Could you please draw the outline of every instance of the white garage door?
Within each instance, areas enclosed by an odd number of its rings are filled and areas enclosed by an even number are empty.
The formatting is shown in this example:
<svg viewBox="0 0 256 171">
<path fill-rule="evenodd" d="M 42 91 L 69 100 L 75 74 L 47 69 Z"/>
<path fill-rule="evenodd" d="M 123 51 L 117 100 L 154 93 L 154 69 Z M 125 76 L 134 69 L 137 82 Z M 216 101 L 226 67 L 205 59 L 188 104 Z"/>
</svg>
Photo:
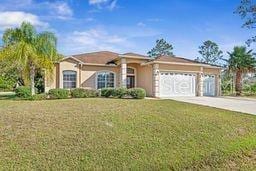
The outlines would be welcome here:
<svg viewBox="0 0 256 171">
<path fill-rule="evenodd" d="M 195 96 L 196 94 L 195 88 L 196 82 L 196 75 L 194 74 L 179 73 L 167 72 L 161 72 L 160 75 L 160 97 L 164 97 L 181 96 Z"/>
<path fill-rule="evenodd" d="M 203 88 L 203 95 L 206 96 L 215 96 L 215 85 L 216 87 L 215 80 L 215 76 L 213 75 L 204 75 Z"/>
</svg>

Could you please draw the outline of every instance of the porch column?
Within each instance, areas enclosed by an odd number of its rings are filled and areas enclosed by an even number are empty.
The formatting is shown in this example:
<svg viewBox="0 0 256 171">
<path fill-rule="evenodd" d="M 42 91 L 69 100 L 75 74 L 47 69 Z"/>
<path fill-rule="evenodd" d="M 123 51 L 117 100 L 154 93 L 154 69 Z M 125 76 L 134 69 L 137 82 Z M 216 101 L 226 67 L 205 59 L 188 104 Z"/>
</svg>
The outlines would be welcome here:
<svg viewBox="0 0 256 171">
<path fill-rule="evenodd" d="M 63 75 L 61 63 L 59 63 L 59 88 L 63 88 Z"/>
<path fill-rule="evenodd" d="M 153 64 L 153 95 L 154 97 L 158 97 L 160 96 L 159 92 L 160 94 L 159 89 L 160 74 L 159 69 L 159 64 Z"/>
<path fill-rule="evenodd" d="M 120 80 L 121 85 L 119 86 L 126 88 L 127 86 L 127 65 L 126 60 L 127 59 L 123 58 L 121 60 L 121 82 Z"/>
<path fill-rule="evenodd" d="M 203 96 L 203 79 L 204 75 L 203 71 L 203 67 L 200 67 L 200 72 L 198 74 L 197 91 L 198 91 L 197 94 L 199 96 Z"/>
<path fill-rule="evenodd" d="M 221 96 L 222 92 L 221 94 L 221 73 L 220 73 L 216 75 L 216 96 Z"/>
</svg>

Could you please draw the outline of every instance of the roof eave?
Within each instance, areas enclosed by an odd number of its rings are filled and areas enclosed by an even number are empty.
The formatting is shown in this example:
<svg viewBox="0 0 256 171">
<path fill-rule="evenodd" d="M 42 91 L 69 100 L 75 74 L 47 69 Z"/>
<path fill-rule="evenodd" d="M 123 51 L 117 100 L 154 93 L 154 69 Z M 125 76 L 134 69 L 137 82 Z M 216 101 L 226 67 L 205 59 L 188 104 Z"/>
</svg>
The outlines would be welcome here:
<svg viewBox="0 0 256 171">
<path fill-rule="evenodd" d="M 132 55 L 121 55 L 123 54 L 119 55 L 118 54 L 119 58 L 126 58 L 139 59 L 149 60 L 153 58 L 147 57 L 138 56 Z"/>
<path fill-rule="evenodd" d="M 59 61 L 60 62 L 61 62 L 68 59 L 72 59 L 78 62 L 80 63 L 78 64 L 86 64 L 84 62 L 72 56 L 68 56 Z"/>
<path fill-rule="evenodd" d="M 173 62 L 157 61 L 152 61 L 150 62 L 142 63 L 141 65 L 143 66 L 153 64 L 167 64 L 172 65 L 170 64 L 174 65 L 178 65 L 193 66 L 199 66 L 207 68 L 210 68 L 221 69 L 221 67 L 214 66 L 205 64 L 195 63 L 187 63 L 177 62 Z"/>
</svg>

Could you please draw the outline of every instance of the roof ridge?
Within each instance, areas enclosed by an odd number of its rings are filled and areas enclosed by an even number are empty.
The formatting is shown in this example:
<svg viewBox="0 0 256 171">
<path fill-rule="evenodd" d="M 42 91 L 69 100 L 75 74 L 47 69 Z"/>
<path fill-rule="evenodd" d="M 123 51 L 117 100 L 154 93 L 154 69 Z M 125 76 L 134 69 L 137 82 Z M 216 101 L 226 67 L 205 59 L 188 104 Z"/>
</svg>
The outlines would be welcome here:
<svg viewBox="0 0 256 171">
<path fill-rule="evenodd" d="M 115 52 L 109 51 L 95 51 L 93 52 L 82 53 L 71 55 L 69 56 L 77 57 L 81 55 L 95 54 L 98 53 L 110 53 L 118 55 L 120 54 Z"/>
</svg>

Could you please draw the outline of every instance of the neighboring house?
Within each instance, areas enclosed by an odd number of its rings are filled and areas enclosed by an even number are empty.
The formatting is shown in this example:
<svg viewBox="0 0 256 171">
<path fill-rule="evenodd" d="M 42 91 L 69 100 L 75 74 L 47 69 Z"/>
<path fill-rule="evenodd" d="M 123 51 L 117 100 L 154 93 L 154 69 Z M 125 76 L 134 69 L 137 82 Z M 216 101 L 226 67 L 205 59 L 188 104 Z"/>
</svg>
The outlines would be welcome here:
<svg viewBox="0 0 256 171">
<path fill-rule="evenodd" d="M 53 88 L 64 88 L 68 89 L 82 87 L 80 88 L 99 89 L 109 87 L 128 87 L 126 88 L 140 87 L 146 90 L 147 96 L 158 97 L 187 96 L 220 96 L 220 76 L 221 68 L 214 66 L 197 62 L 191 60 L 178 57 L 168 56 L 161 56 L 155 59 L 150 58 L 142 55 L 131 53 L 121 54 L 105 51 L 100 52 L 88 53 L 70 56 L 57 63 L 54 72 L 54 78 L 50 80 L 46 80 L 46 91 Z"/>
</svg>

